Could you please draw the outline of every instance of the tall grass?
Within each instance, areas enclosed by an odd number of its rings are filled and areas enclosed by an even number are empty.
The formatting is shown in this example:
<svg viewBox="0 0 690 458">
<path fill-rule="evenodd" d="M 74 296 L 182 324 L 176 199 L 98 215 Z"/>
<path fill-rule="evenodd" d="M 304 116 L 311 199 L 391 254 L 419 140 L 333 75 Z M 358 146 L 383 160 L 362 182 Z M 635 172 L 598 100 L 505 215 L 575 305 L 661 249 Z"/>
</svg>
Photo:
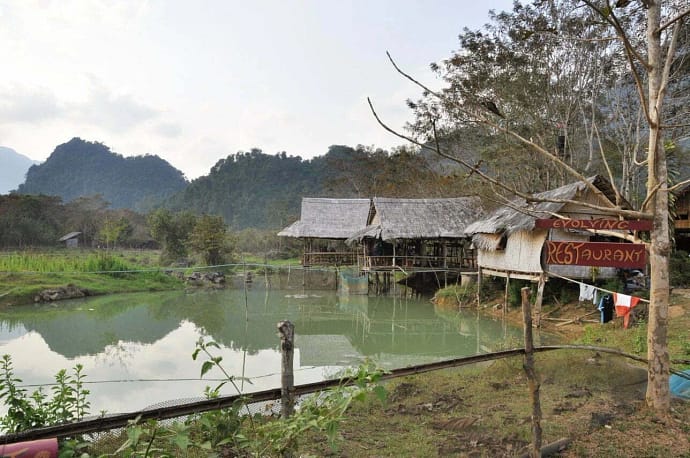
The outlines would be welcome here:
<svg viewBox="0 0 690 458">
<path fill-rule="evenodd" d="M 0 256 L 0 272 L 12 273 L 19 272 L 53 273 L 86 272 L 107 272 L 133 270 L 134 268 L 119 258 L 109 253 L 91 253 L 87 255 L 78 255 L 66 254 L 62 256 L 57 256 L 50 254 L 25 254 L 19 253 Z"/>
</svg>

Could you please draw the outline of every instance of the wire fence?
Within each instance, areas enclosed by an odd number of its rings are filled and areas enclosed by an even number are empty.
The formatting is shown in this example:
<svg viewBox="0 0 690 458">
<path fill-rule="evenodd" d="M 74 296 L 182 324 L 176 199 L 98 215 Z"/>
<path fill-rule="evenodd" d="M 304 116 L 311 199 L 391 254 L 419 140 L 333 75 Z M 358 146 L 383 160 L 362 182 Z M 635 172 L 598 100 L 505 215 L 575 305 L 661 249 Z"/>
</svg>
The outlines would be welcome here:
<svg viewBox="0 0 690 458">
<path fill-rule="evenodd" d="M 93 417 L 77 422 L 52 426 L 8 434 L 0 437 L 0 444 L 5 444 L 50 438 L 66 438 L 79 436 L 89 441 L 97 447 L 107 447 L 115 441 L 124 441 L 123 430 L 134 421 L 143 422 L 150 420 L 156 420 L 168 425 L 205 412 L 214 411 L 231 408 L 239 401 L 246 404 L 246 412 L 253 415 L 258 413 L 272 415 L 278 414 L 281 408 L 281 387 L 262 391 L 225 396 L 210 399 L 204 398 L 178 399 L 162 402 L 138 411 L 134 412 Z M 391 370 L 383 376 L 382 381 L 468 365 L 526 355 L 524 347 L 452 359 Z M 614 349 L 603 347 L 576 345 L 550 345 L 534 347 L 533 351 L 537 353 L 558 350 L 580 350 L 612 354 L 646 364 L 646 359 Z M 297 404 L 303 398 L 335 387 L 351 385 L 356 380 L 340 378 L 295 386 L 294 393 Z M 681 371 L 671 370 L 672 373 L 689 380 L 690 376 Z M 103 381 L 98 383 L 109 383 L 117 381 Z M 671 361 L 676 364 L 684 361 Z M 223 379 L 207 379 L 210 381 Z"/>
</svg>

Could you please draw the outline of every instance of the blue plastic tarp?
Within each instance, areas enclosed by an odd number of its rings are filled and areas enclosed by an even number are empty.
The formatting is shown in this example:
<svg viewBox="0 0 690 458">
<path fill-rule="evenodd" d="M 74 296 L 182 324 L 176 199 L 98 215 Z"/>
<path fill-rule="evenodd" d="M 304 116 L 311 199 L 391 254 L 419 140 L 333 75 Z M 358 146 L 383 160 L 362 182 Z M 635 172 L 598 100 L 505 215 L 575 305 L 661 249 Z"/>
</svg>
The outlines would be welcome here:
<svg viewBox="0 0 690 458">
<path fill-rule="evenodd" d="M 670 390 L 672 395 L 678 397 L 690 400 L 690 370 L 686 370 L 682 372 L 685 376 L 685 377 L 679 375 L 673 374 L 670 377 Z"/>
</svg>

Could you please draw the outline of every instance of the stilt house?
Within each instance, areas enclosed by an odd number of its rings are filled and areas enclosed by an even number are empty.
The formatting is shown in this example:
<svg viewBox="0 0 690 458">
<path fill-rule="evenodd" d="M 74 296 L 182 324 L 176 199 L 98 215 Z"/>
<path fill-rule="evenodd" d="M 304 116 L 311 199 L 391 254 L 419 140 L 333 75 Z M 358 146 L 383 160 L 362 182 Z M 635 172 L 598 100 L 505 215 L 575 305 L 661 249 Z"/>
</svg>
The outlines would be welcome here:
<svg viewBox="0 0 690 458">
<path fill-rule="evenodd" d="M 547 240 L 562 241 L 607 241 L 610 240 L 592 231 L 567 229 L 543 229 L 535 227 L 536 219 L 554 218 L 558 215 L 574 219 L 596 219 L 612 217 L 589 207 L 569 203 L 542 201 L 529 203 L 522 199 L 514 199 L 511 204 L 497 209 L 487 217 L 477 221 L 467 227 L 466 232 L 472 235 L 473 244 L 478 251 L 477 259 L 479 275 L 488 275 L 538 281 L 546 271 L 542 263 L 542 250 Z M 600 176 L 587 178 L 596 190 L 591 189 L 582 182 L 577 182 L 535 195 L 539 199 L 565 201 L 577 201 L 605 207 L 616 201 L 615 193 L 608 180 Z M 550 265 L 547 271 L 566 277 L 579 279 L 610 278 L 616 276 L 616 268 L 598 267 Z M 624 208 L 631 208 L 626 203 Z"/>
<path fill-rule="evenodd" d="M 680 189 L 674 193 L 674 232 L 676 249 L 690 252 L 690 184 Z"/>
<path fill-rule="evenodd" d="M 281 236 L 299 238 L 304 241 L 304 250 L 302 262 L 303 266 L 346 265 L 356 265 L 356 247 L 348 247 L 344 241 L 354 233 L 365 228 L 370 210 L 371 204 L 370 199 L 302 198 L 300 219 L 277 234 Z"/>
<path fill-rule="evenodd" d="M 484 215 L 479 197 L 461 197 L 463 198 L 422 199 L 373 198 L 372 208 L 366 228 L 352 235 L 348 242 L 362 241 L 361 253 L 358 258 L 358 264 L 362 270 L 380 270 L 400 268 L 433 268 L 475 269 L 475 258 L 465 231 L 468 224 Z"/>
</svg>

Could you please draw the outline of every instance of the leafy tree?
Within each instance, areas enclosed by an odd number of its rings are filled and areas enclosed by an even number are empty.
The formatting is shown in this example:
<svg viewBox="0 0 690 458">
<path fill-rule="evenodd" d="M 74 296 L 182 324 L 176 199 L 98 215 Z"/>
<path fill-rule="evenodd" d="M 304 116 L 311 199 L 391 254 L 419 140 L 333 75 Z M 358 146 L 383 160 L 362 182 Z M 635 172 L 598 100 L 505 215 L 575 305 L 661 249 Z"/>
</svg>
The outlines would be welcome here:
<svg viewBox="0 0 690 458">
<path fill-rule="evenodd" d="M 171 263 L 186 258 L 188 253 L 187 248 L 187 243 L 194 227 L 196 223 L 196 218 L 191 212 L 182 212 L 174 213 L 166 209 L 159 209 L 149 214 L 147 219 L 152 237 L 162 246 L 161 263 Z"/>
<path fill-rule="evenodd" d="M 61 222 L 64 218 L 64 209 L 60 198 L 52 196 L 25 196 L 13 194 L 5 196 L 0 196 L 0 244 L 5 247 L 15 247 L 22 248 L 32 246 L 46 246 L 55 245 L 61 235 Z"/>
<path fill-rule="evenodd" d="M 620 198 L 610 206 L 592 206 L 603 212 L 614 216 L 654 221 L 650 244 L 651 298 L 648 329 L 648 375 L 647 402 L 659 412 L 666 413 L 670 406 L 667 330 L 669 291 L 669 259 L 670 249 L 668 193 L 673 189 L 668 182 L 668 161 L 664 134 L 672 128 L 668 123 L 672 113 L 665 104 L 669 90 L 687 87 L 686 76 L 671 71 L 682 66 L 685 53 L 678 48 L 687 30 L 684 21 L 690 12 L 685 2 L 666 0 L 619 1 L 614 4 L 607 0 L 549 1 L 534 0 L 529 7 L 515 1 L 513 12 L 492 17 L 495 23 L 485 31 L 466 32 L 461 37 L 461 48 L 440 68 L 447 84 L 439 92 L 425 86 L 392 63 L 403 76 L 418 84 L 424 91 L 424 99 L 409 104 L 416 112 L 415 137 L 397 134 L 424 148 L 431 148 L 444 157 L 456 161 L 503 192 L 533 200 L 532 192 L 553 186 L 551 177 L 585 180 L 583 173 L 592 173 L 590 155 L 585 153 L 593 142 L 619 197 L 620 188 L 613 176 L 613 168 L 608 162 L 612 157 L 601 137 L 597 124 L 603 111 L 597 100 L 604 91 L 614 89 L 605 78 L 601 87 L 596 73 L 590 73 L 587 67 L 600 61 L 613 68 L 600 68 L 615 81 L 617 76 L 627 75 L 638 97 L 642 129 L 647 140 L 646 151 L 626 150 L 642 157 L 647 176 L 646 195 L 638 210 L 626 210 Z M 507 144 L 502 155 L 516 154 L 519 159 L 509 170 L 484 168 L 455 155 L 436 141 L 440 135 L 454 130 L 475 128 L 494 145 Z M 570 129 L 569 107 L 575 107 L 572 113 L 579 116 L 580 130 L 590 133 L 580 150 L 566 154 L 575 144 L 566 137 L 563 146 L 553 142 L 556 133 L 548 125 L 558 121 L 558 129 Z M 529 179 L 522 180 L 513 171 L 524 171 Z M 559 68 L 553 67 L 549 55 L 559 59 Z M 674 74 L 681 77 L 672 82 Z"/>
<path fill-rule="evenodd" d="M 99 238 L 105 245 L 106 249 L 114 248 L 116 244 L 123 241 L 133 233 L 133 227 L 127 218 L 123 217 L 116 220 L 114 218 L 106 217 L 99 231 Z"/>
<path fill-rule="evenodd" d="M 200 254 L 206 265 L 218 265 L 224 263 L 228 255 L 232 253 L 233 249 L 231 241 L 226 226 L 222 217 L 209 215 L 203 215 L 197 219 L 196 223 L 189 237 L 188 244 L 191 249 Z"/>
</svg>

